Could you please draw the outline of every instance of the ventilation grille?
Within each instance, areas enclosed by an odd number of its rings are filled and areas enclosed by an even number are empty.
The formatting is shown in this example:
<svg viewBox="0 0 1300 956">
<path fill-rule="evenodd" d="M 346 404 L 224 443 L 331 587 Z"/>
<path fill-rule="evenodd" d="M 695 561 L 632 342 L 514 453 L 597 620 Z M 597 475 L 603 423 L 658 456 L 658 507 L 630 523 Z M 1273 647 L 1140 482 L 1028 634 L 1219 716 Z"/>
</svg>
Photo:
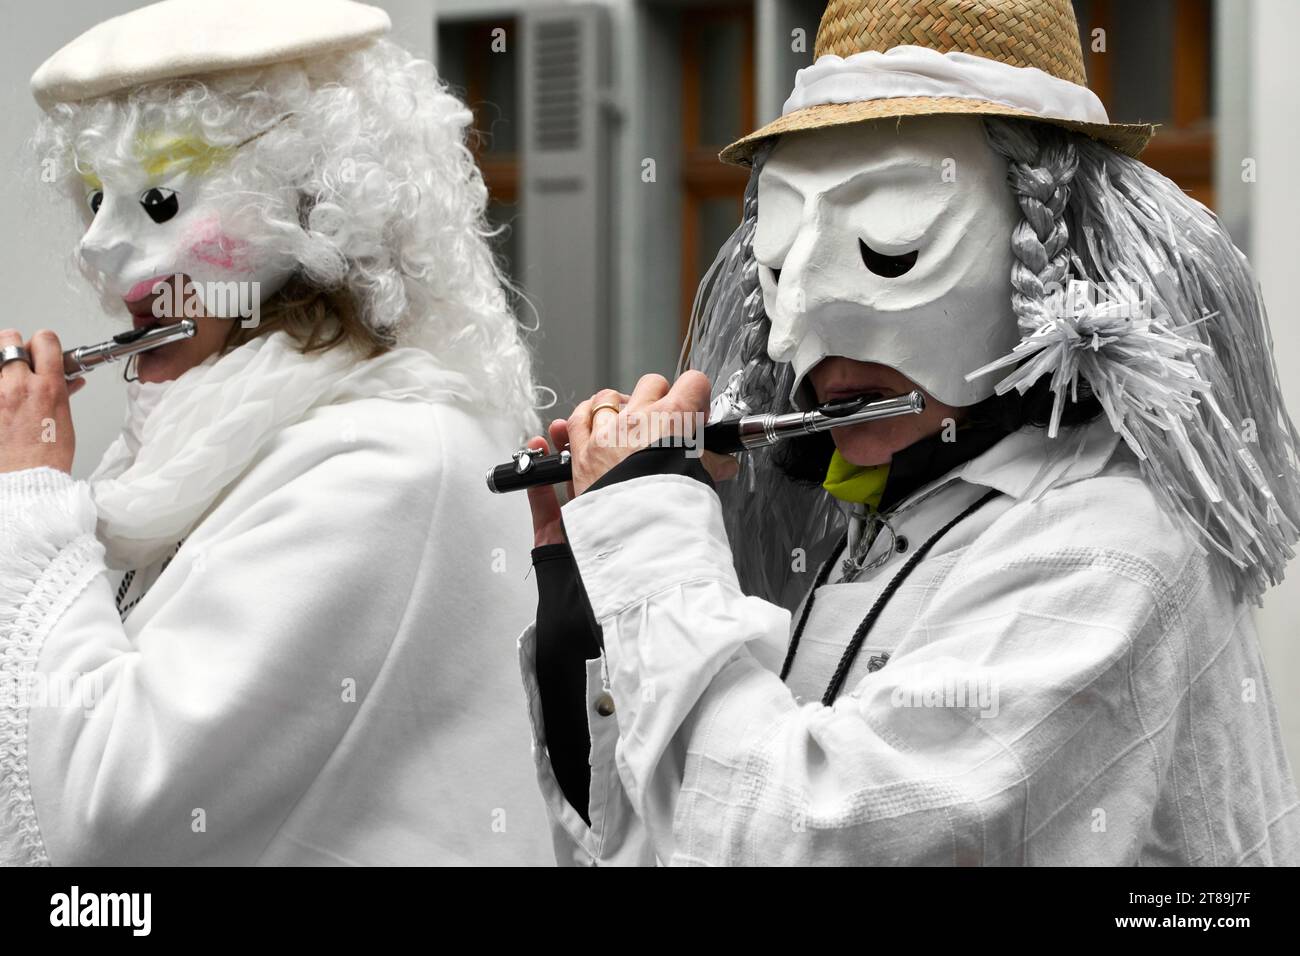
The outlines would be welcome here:
<svg viewBox="0 0 1300 956">
<path fill-rule="evenodd" d="M 554 20 L 538 23 L 533 39 L 535 46 L 532 107 L 534 114 L 534 147 L 541 151 L 572 151 L 581 147 L 581 24 L 576 20 Z"/>
</svg>

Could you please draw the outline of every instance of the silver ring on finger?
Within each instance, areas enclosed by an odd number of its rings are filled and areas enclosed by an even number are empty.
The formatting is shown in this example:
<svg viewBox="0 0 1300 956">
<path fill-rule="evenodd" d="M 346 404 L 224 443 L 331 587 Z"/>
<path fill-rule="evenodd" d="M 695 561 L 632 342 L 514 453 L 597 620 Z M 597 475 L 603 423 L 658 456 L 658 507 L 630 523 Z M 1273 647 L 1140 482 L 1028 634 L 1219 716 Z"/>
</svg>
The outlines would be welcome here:
<svg viewBox="0 0 1300 956">
<path fill-rule="evenodd" d="M 34 366 L 29 351 L 25 347 L 12 345 L 0 347 L 0 369 L 12 362 L 17 361 L 23 361 L 30 370 L 34 371 Z"/>
</svg>

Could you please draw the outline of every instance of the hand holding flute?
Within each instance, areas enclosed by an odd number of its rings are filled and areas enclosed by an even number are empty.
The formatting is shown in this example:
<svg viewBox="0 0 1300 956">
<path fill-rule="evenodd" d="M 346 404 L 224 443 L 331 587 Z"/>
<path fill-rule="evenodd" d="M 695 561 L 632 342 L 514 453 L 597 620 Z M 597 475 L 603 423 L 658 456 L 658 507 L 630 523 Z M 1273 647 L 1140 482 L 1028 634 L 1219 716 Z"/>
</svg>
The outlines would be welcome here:
<svg viewBox="0 0 1300 956">
<path fill-rule="evenodd" d="M 662 375 L 643 375 L 630 396 L 613 389 L 604 389 L 576 407 L 567 422 L 552 424 L 551 437 L 563 451 L 550 459 L 516 455 L 515 462 L 495 468 L 489 475 L 489 488 L 497 492 L 569 481 L 578 495 L 625 458 L 660 439 L 688 439 L 680 432 L 708 408 L 709 382 L 703 374 L 694 371 L 685 373 L 671 389 Z M 525 474 L 518 481 L 494 480 L 507 478 L 505 474 L 517 468 Z M 638 427 L 618 431 L 621 419 Z"/>
<path fill-rule="evenodd" d="M 0 331 L 0 417 L 0 474 L 47 467 L 66 473 L 71 472 L 75 448 L 75 435 L 69 402 L 70 386 L 64 374 L 62 348 L 57 335 L 51 331 L 38 331 L 24 347 L 22 336 L 15 330 Z"/>
<path fill-rule="evenodd" d="M 68 397 L 84 385 L 84 375 L 95 368 L 194 335 L 197 327 L 191 318 L 171 325 L 147 327 L 124 332 L 105 342 L 64 351 L 56 333 L 46 330 L 38 331 L 26 346 L 17 330 L 0 330 L 0 473 L 47 467 L 70 474 L 75 451 L 75 434 Z"/>
<path fill-rule="evenodd" d="M 615 431 L 622 420 L 620 409 L 643 420 L 683 423 L 702 418 L 708 407 L 710 390 L 707 378 L 699 372 L 686 372 L 672 387 L 659 375 L 644 375 L 630 397 L 613 390 L 604 390 L 578 406 L 569 420 L 553 422 L 550 431 L 551 445 L 565 451 L 546 456 L 547 441 L 537 437 L 509 463 L 498 466 L 488 473 L 488 486 L 496 492 L 528 488 L 537 545 L 562 541 L 558 498 L 548 485 L 570 479 L 570 497 L 581 493 L 621 461 L 669 434 L 657 434 L 654 428 L 638 431 L 636 441 L 620 441 Z M 733 476 L 736 464 L 726 453 L 761 447 L 794 435 L 818 432 L 898 416 L 923 414 L 926 406 L 922 392 L 913 392 L 870 403 L 865 396 L 831 402 L 813 411 L 783 415 L 754 415 L 707 426 L 702 436 L 692 436 L 705 447 L 704 464 L 716 481 Z M 710 456 L 709 449 L 723 454 Z"/>
<path fill-rule="evenodd" d="M 621 461 L 645 447 L 657 436 L 649 432 L 641 436 L 645 441 L 635 444 L 618 442 L 612 430 L 617 427 L 619 407 L 623 405 L 628 413 L 650 416 L 658 413 L 666 419 L 676 415 L 680 420 L 708 408 L 710 389 L 708 379 L 701 373 L 692 371 L 684 374 L 671 389 L 661 375 L 644 375 L 629 396 L 612 389 L 605 389 L 577 406 L 567 421 L 554 421 L 549 430 L 551 444 L 558 450 L 567 447 L 571 476 L 567 484 L 570 499 L 582 492 Z M 533 522 L 535 546 L 563 541 L 559 499 L 552 487 L 539 483 L 527 488 Z M 547 442 L 539 437 L 528 442 L 531 448 L 545 450 Z M 705 466 L 724 467 L 725 459 L 719 459 Z M 717 480 L 730 476 L 711 472 Z"/>
<path fill-rule="evenodd" d="M 767 446 L 789 438 L 905 415 L 922 414 L 926 408 L 924 394 L 915 390 L 903 395 L 869 402 L 866 395 L 828 402 L 811 411 L 780 414 L 768 413 L 752 414 L 706 425 L 695 441 L 703 447 L 706 467 L 711 453 L 716 458 Z M 565 441 L 556 441 L 553 424 L 552 439 L 562 451 L 546 455 L 545 441 L 538 439 L 516 453 L 511 461 L 491 468 L 487 475 L 488 490 L 501 493 L 569 481 L 571 474 L 571 454 Z"/>
</svg>

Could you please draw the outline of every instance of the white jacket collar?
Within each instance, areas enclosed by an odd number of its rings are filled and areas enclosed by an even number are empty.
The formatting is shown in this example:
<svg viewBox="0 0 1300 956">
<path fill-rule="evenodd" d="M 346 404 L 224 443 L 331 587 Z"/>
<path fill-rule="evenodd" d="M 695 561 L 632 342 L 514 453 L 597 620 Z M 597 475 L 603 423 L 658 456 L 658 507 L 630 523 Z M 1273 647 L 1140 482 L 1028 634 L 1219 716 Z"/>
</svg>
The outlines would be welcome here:
<svg viewBox="0 0 1300 956">
<path fill-rule="evenodd" d="M 916 502 L 939 487 L 957 480 L 997 490 L 1017 500 L 1034 500 L 1049 489 L 1096 476 L 1103 470 L 1115 453 L 1120 440 L 1103 415 L 1083 425 L 1062 428 L 1057 438 L 1049 438 L 1044 427 L 1026 426 L 1008 436 L 980 455 L 908 495 L 904 502 Z"/>
<path fill-rule="evenodd" d="M 1120 439 L 1103 415 L 1089 423 L 1062 429 L 1056 438 L 1049 438 L 1045 427 L 1026 426 L 1008 436 L 988 450 L 957 469 L 956 474 L 967 482 L 996 489 L 1018 500 L 1033 500 L 1050 488 L 1093 477 L 1100 473 L 1113 456 Z"/>
</svg>

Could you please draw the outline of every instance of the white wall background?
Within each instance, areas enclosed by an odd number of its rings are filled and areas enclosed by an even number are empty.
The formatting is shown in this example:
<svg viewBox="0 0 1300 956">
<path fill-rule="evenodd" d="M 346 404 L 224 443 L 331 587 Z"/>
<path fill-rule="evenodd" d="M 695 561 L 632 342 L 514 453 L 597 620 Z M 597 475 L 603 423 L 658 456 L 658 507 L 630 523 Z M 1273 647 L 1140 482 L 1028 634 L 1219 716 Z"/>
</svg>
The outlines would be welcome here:
<svg viewBox="0 0 1300 956">
<path fill-rule="evenodd" d="M 1287 404 L 1293 418 L 1300 422 L 1300 321 L 1296 295 L 1300 249 L 1297 225 L 1300 221 L 1300 110 L 1296 98 L 1300 90 L 1300 61 L 1292 42 L 1300 33 L 1300 4 L 1292 0 L 1229 0 L 1219 14 L 1245 25 L 1246 43 L 1244 70 L 1249 87 L 1245 99 L 1249 117 L 1248 135 L 1244 140 L 1221 137 L 1223 160 L 1219 169 L 1241 182 L 1241 159 L 1255 159 L 1258 181 L 1237 186 L 1248 199 L 1248 250 L 1261 281 L 1275 339 L 1275 352 Z M 1287 580 L 1270 594 L 1257 618 L 1293 769 L 1300 772 L 1300 561 L 1293 561 Z M 1241 143 L 1240 156 L 1232 155 L 1233 143 Z"/>
<path fill-rule="evenodd" d="M 3 0 L 5 29 L 0 30 L 0 156 L 11 174 L 0 178 L 0 212 L 8 226 L 0 235 L 0 252 L 9 313 L 0 324 L 18 329 L 27 337 L 39 327 L 56 330 L 67 347 L 101 340 L 123 329 L 123 324 L 106 316 L 72 264 L 71 250 L 78 234 L 76 212 L 40 179 L 40 167 L 26 146 L 40 114 L 29 93 L 28 81 L 32 72 L 50 54 L 97 21 L 138 6 L 131 0 L 44 0 L 40 4 Z M 123 384 L 119 373 L 106 370 L 90 376 L 88 386 L 72 400 L 78 448 L 74 473 L 81 478 L 91 470 L 121 424 Z"/>
</svg>

